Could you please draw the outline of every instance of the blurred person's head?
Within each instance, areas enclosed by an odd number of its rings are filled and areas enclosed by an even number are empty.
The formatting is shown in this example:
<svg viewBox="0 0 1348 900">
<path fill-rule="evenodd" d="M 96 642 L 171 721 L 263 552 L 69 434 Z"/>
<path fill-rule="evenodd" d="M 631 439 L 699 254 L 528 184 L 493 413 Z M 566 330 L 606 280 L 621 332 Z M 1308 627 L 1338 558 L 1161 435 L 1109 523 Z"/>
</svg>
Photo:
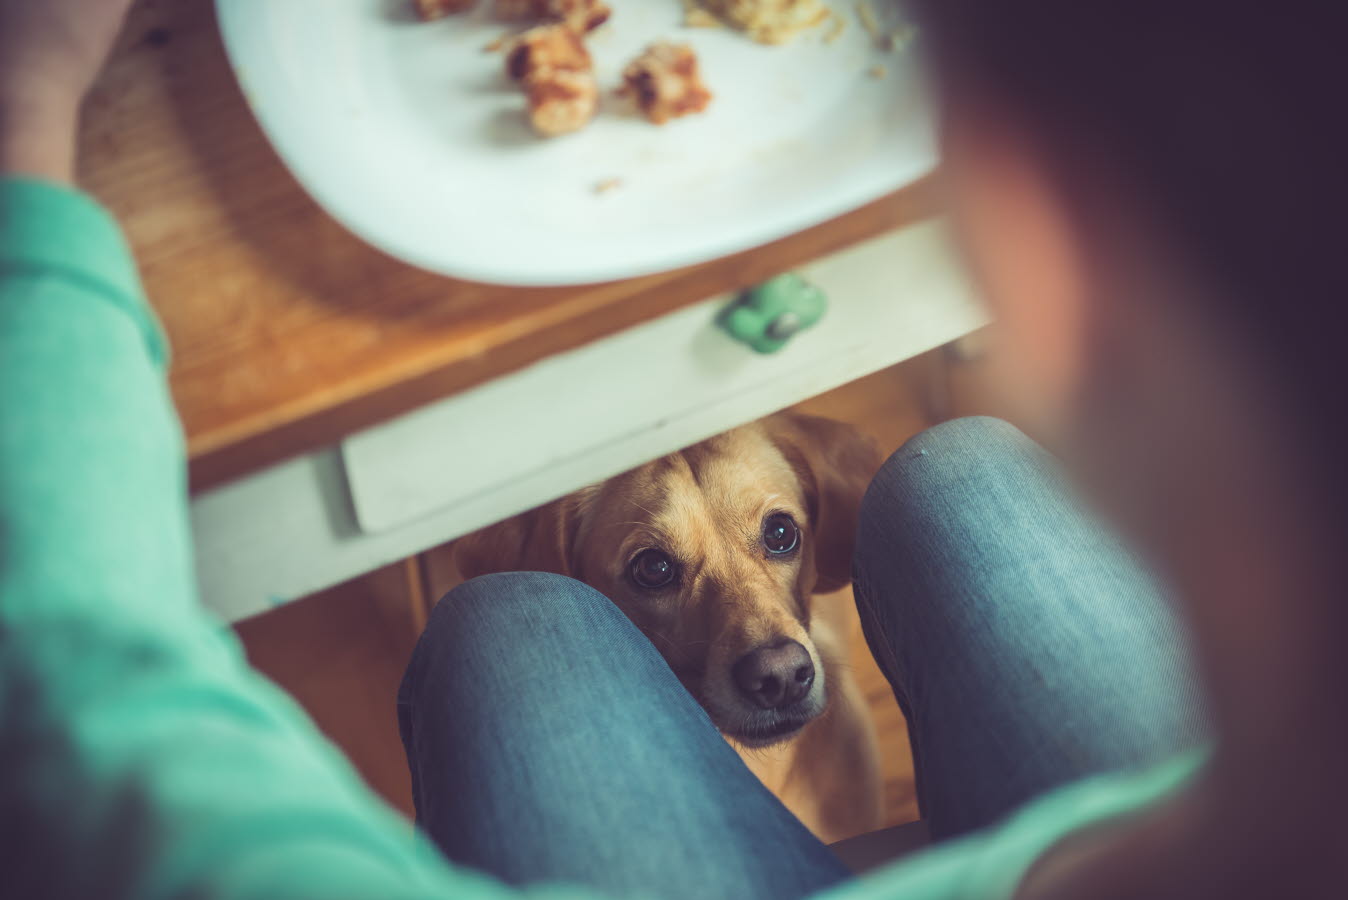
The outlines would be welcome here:
<svg viewBox="0 0 1348 900">
<path fill-rule="evenodd" d="M 1337 2 L 1275 4 L 1091 2 L 1087 0 L 911 0 L 935 77 L 953 210 L 969 257 L 992 306 L 1037 429 L 1068 458 L 1085 486 L 1174 581 L 1184 598 L 1221 735 L 1248 759 L 1271 758 L 1299 740 L 1301 752 L 1316 753 L 1308 733 L 1346 735 L 1343 586 L 1335 577 L 1348 507 L 1348 483 L 1339 454 L 1346 419 L 1341 305 L 1348 302 L 1348 140 L 1344 42 L 1348 5 Z"/>
</svg>

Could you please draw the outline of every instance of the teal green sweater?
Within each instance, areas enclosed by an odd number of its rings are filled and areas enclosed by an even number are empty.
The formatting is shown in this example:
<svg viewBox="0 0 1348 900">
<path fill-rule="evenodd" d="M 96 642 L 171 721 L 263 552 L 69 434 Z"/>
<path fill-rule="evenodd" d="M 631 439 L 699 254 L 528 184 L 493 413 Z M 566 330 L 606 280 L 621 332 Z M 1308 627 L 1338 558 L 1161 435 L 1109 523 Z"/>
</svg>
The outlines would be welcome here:
<svg viewBox="0 0 1348 900">
<path fill-rule="evenodd" d="M 88 197 L 48 183 L 0 180 L 0 829 L 4 843 L 0 890 L 5 896 L 338 898 L 489 897 L 515 893 L 490 879 L 446 864 L 370 792 L 291 700 L 248 667 L 232 634 L 200 609 L 194 584 L 182 438 L 164 379 L 167 352 L 124 242 L 111 218 Z M 1173 787 L 1195 764 L 1188 759 L 1143 775 L 1091 780 L 1052 794 L 988 833 L 947 845 L 840 889 L 839 896 L 925 898 L 1009 896 L 1026 868 L 1047 847 L 1074 828 L 1135 808 Z M 577 895 L 576 889 L 554 888 L 533 893 Z"/>
</svg>

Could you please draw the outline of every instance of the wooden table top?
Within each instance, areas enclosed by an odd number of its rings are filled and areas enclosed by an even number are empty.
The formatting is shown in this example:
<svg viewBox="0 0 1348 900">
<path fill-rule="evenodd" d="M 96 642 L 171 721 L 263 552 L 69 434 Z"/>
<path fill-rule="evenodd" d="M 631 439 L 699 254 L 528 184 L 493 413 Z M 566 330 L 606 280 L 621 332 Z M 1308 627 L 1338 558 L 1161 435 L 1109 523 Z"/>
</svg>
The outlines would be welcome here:
<svg viewBox="0 0 1348 900">
<path fill-rule="evenodd" d="M 227 62 L 210 0 L 142 0 L 133 10 L 117 50 L 88 103 L 81 139 L 81 181 L 118 216 L 136 253 L 148 293 L 173 343 L 172 390 L 187 436 L 192 485 L 196 491 L 333 442 L 344 435 L 542 359 L 725 291 L 746 287 L 793 266 L 936 212 L 938 191 L 931 177 L 835 220 L 762 247 L 698 266 L 615 283 L 548 289 L 505 288 L 444 278 L 406 265 L 361 242 L 323 212 L 298 185 L 260 132 Z"/>
</svg>

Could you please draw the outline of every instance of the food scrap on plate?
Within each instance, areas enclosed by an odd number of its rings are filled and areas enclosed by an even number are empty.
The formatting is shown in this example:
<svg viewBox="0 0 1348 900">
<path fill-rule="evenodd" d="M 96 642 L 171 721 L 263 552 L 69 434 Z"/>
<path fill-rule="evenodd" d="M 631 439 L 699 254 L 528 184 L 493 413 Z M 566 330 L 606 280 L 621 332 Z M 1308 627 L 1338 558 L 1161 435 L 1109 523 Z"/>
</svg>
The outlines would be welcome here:
<svg viewBox="0 0 1348 900">
<path fill-rule="evenodd" d="M 832 14 L 822 0 L 696 0 L 710 13 L 743 32 L 757 42 L 769 44 L 783 44 L 789 42 L 802 32 L 813 29 L 829 19 Z"/>
<path fill-rule="evenodd" d="M 529 122 L 540 136 L 549 137 L 578 131 L 594 118 L 598 109 L 598 88 L 584 38 L 608 20 L 613 12 L 604 0 L 490 0 L 493 15 L 500 20 L 535 24 L 518 37 L 501 36 L 486 46 L 488 50 L 506 49 L 506 71 L 526 92 Z M 631 97 L 647 121 L 658 124 L 705 110 L 713 96 L 701 78 L 698 60 L 691 46 L 657 40 L 624 68 L 619 93 Z M 683 0 L 686 25 L 705 27 L 731 25 L 758 43 L 785 44 L 803 32 L 830 22 L 824 41 L 831 44 L 843 32 L 845 21 L 819 0 Z M 894 51 L 912 39 L 912 29 L 906 26 L 887 33 L 882 30 L 869 0 L 858 0 L 855 9 L 863 27 L 882 49 Z M 413 0 L 419 17 L 429 20 L 468 10 L 477 0 Z M 874 65 L 866 73 L 875 78 L 884 77 L 884 66 Z"/>
<path fill-rule="evenodd" d="M 551 137 L 580 130 L 593 118 L 598 106 L 598 89 L 589 53 L 578 35 L 565 22 L 532 28 L 517 39 L 506 57 L 506 71 L 509 76 L 523 85 L 528 103 L 528 117 L 533 128 L 540 136 Z"/>
<path fill-rule="evenodd" d="M 651 45 L 629 64 L 623 71 L 624 84 L 620 92 L 633 98 L 644 116 L 654 124 L 663 124 L 671 119 L 703 111 L 713 96 L 701 80 L 697 58 L 690 46 L 658 42 Z"/>
</svg>

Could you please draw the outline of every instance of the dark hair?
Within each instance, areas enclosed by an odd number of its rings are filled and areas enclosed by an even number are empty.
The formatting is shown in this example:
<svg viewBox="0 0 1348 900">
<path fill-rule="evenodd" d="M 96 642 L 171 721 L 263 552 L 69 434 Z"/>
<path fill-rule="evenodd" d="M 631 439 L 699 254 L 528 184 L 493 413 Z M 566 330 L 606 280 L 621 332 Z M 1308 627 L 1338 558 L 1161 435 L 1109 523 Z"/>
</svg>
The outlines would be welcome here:
<svg viewBox="0 0 1348 900">
<path fill-rule="evenodd" d="M 1339 329 L 1348 292 L 1348 5 L 1340 0 L 1300 0 L 1271 4 L 1185 0 L 1123 3 L 1100 0 L 911 0 L 908 5 L 945 96 L 978 96 L 1025 125 L 1062 167 L 1062 178 L 1102 172 L 1137 196 L 1178 254 L 1209 287 L 1215 305 L 1203 313 L 1242 336 L 1279 395 L 1306 408 L 1291 412 L 1318 450 L 1338 451 L 1348 412 L 1341 387 L 1348 334 Z"/>
</svg>

